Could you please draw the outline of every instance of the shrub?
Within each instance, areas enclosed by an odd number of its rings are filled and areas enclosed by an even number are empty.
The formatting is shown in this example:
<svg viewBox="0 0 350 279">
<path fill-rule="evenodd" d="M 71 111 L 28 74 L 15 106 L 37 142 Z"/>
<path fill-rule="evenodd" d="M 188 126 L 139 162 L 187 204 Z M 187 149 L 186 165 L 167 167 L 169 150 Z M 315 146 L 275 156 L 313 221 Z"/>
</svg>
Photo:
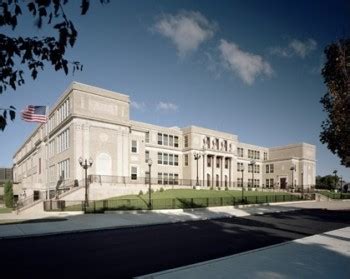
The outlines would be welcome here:
<svg viewBox="0 0 350 279">
<path fill-rule="evenodd" d="M 225 191 L 228 191 L 229 190 L 228 186 L 225 186 Z"/>
<path fill-rule="evenodd" d="M 143 195 L 143 191 L 141 189 L 138 194 L 138 196 L 139 196 Z"/>
<path fill-rule="evenodd" d="M 159 191 L 162 192 L 164 192 L 164 188 L 162 186 Z"/>
<path fill-rule="evenodd" d="M 214 190 L 214 187 L 212 186 L 211 185 L 210 190 Z"/>
<path fill-rule="evenodd" d="M 4 194 L 5 206 L 8 208 L 13 208 L 14 199 L 13 198 L 13 187 L 12 182 L 8 181 L 5 183 Z"/>
</svg>

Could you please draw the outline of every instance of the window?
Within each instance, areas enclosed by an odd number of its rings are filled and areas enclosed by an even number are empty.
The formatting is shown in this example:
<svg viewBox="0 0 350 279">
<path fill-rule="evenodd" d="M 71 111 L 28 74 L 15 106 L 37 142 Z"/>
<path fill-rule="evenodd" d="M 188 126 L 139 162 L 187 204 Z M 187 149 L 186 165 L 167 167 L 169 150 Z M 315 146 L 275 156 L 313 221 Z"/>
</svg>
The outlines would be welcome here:
<svg viewBox="0 0 350 279">
<path fill-rule="evenodd" d="M 264 160 L 267 160 L 267 152 L 264 152 Z"/>
<path fill-rule="evenodd" d="M 163 165 L 168 165 L 168 154 L 167 153 L 163 153 Z"/>
<path fill-rule="evenodd" d="M 219 168 L 220 168 L 220 159 L 218 158 L 216 158 L 216 167 Z"/>
<path fill-rule="evenodd" d="M 188 136 L 185 136 L 184 141 L 184 146 L 187 147 L 188 147 Z"/>
<path fill-rule="evenodd" d="M 237 148 L 237 156 L 239 157 L 243 157 L 243 148 Z"/>
<path fill-rule="evenodd" d="M 266 188 L 269 188 L 270 186 L 269 182 L 271 181 L 268 179 L 266 179 Z"/>
<path fill-rule="evenodd" d="M 167 134 L 163 134 L 163 145 L 168 146 L 168 135 Z"/>
<path fill-rule="evenodd" d="M 228 151 L 228 149 L 227 140 L 224 140 L 224 150 L 227 151 Z"/>
<path fill-rule="evenodd" d="M 59 153 L 69 148 L 70 146 L 70 135 L 69 128 L 65 130 L 57 136 L 57 153 Z"/>
<path fill-rule="evenodd" d="M 64 180 L 69 178 L 70 174 L 69 172 L 70 168 L 69 163 L 70 163 L 69 159 L 62 161 L 58 163 L 58 174 L 59 180 Z"/>
<path fill-rule="evenodd" d="M 254 172 L 256 173 L 260 173 L 260 165 L 256 164 L 254 166 Z"/>
<path fill-rule="evenodd" d="M 54 154 L 55 156 L 55 141 L 53 140 L 52 139 L 49 143 L 49 155 L 51 158 Z"/>
<path fill-rule="evenodd" d="M 175 136 L 174 139 L 174 147 L 179 147 L 178 142 L 178 136 Z"/>
<path fill-rule="evenodd" d="M 237 171 L 242 171 L 243 169 L 243 163 L 238 162 L 237 165 Z"/>
<path fill-rule="evenodd" d="M 173 174 L 171 173 L 169 173 L 169 185 L 173 185 L 173 181 L 174 183 L 173 178 Z"/>
<path fill-rule="evenodd" d="M 174 174 L 174 185 L 178 185 L 179 183 L 179 175 L 178 174 Z"/>
<path fill-rule="evenodd" d="M 215 140 L 216 149 L 219 150 L 219 140 L 217 137 Z"/>
<path fill-rule="evenodd" d="M 211 163 L 212 157 L 209 157 L 208 155 L 207 160 L 207 167 L 211 167 Z"/>
<path fill-rule="evenodd" d="M 145 151 L 145 162 L 148 163 L 148 161 L 150 157 L 149 158 L 150 152 L 149 151 Z"/>
<path fill-rule="evenodd" d="M 174 145 L 174 137 L 171 135 L 169 135 L 169 146 L 173 147 Z"/>
<path fill-rule="evenodd" d="M 242 187 L 243 186 L 243 182 L 242 178 L 237 178 L 237 185 L 238 187 Z"/>
<path fill-rule="evenodd" d="M 177 166 L 178 166 L 178 155 L 174 155 L 174 165 Z"/>
<path fill-rule="evenodd" d="M 267 164 L 266 167 L 266 173 L 269 173 L 269 164 Z"/>
<path fill-rule="evenodd" d="M 131 152 L 133 153 L 137 153 L 137 141 L 136 140 L 132 140 L 132 145 Z"/>
<path fill-rule="evenodd" d="M 158 184 L 162 184 L 163 183 L 162 178 L 162 173 L 158 173 Z"/>
<path fill-rule="evenodd" d="M 252 173 L 253 167 L 253 165 L 252 164 L 248 164 L 248 173 Z"/>
<path fill-rule="evenodd" d="M 184 156 L 184 160 L 185 162 L 184 161 L 185 166 L 188 166 L 188 156 L 186 153 Z"/>
<path fill-rule="evenodd" d="M 225 169 L 228 169 L 229 159 L 227 158 L 225 158 Z"/>
<path fill-rule="evenodd" d="M 162 134 L 160 133 L 158 133 L 158 145 L 162 145 Z"/>
<path fill-rule="evenodd" d="M 163 173 L 163 184 L 166 185 L 168 184 L 168 173 Z"/>
<path fill-rule="evenodd" d="M 252 179 L 248 179 L 248 187 L 252 187 Z"/>
<path fill-rule="evenodd" d="M 270 187 L 274 187 L 274 179 L 270 179 Z"/>
<path fill-rule="evenodd" d="M 206 137 L 206 140 L 207 148 L 210 148 L 210 137 Z"/>
<path fill-rule="evenodd" d="M 260 185 L 260 180 L 258 179 L 254 179 L 254 187 L 259 187 Z"/>
<path fill-rule="evenodd" d="M 133 166 L 132 168 L 131 166 L 131 180 L 137 180 L 137 167 Z"/>
<path fill-rule="evenodd" d="M 149 143 L 149 132 L 146 132 L 145 137 L 145 142 L 148 143 Z"/>
<path fill-rule="evenodd" d="M 41 158 L 39 158 L 38 164 L 39 174 L 41 174 Z"/>
<path fill-rule="evenodd" d="M 150 181 L 149 176 L 150 175 L 149 171 L 146 171 L 145 174 L 145 182 L 147 185 Z"/>
<path fill-rule="evenodd" d="M 158 152 L 158 164 L 162 164 L 162 153 L 160 152 Z"/>
<path fill-rule="evenodd" d="M 169 154 L 169 165 L 174 165 L 174 160 L 173 162 L 174 158 L 174 155 L 173 154 Z"/>
<path fill-rule="evenodd" d="M 256 151 L 256 158 L 254 158 L 260 160 L 260 151 Z"/>
<path fill-rule="evenodd" d="M 270 164 L 270 173 L 274 173 L 274 165 L 272 164 Z"/>
</svg>

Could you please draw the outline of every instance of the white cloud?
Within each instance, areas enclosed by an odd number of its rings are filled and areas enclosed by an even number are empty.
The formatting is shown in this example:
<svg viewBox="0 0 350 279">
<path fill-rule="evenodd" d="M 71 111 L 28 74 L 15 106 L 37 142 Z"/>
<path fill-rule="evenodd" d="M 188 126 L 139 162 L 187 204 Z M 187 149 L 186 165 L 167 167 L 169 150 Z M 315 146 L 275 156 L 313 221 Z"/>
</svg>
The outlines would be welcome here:
<svg viewBox="0 0 350 279">
<path fill-rule="evenodd" d="M 260 76 L 264 75 L 268 77 L 272 76 L 273 72 L 272 68 L 268 62 L 264 60 L 261 56 L 244 51 L 240 49 L 238 45 L 234 43 L 230 43 L 222 39 L 220 42 L 219 49 L 221 53 L 221 56 L 225 65 L 242 79 L 245 83 L 249 85 L 253 84 L 256 78 Z"/>
<path fill-rule="evenodd" d="M 304 41 L 303 41 L 296 39 L 291 40 L 287 46 L 285 47 L 279 47 L 281 46 L 274 47 L 270 49 L 271 54 L 274 54 L 278 56 L 285 57 L 289 57 L 298 56 L 302 58 L 305 58 L 306 56 L 317 48 L 317 42 L 313 39 L 310 38 Z"/>
<path fill-rule="evenodd" d="M 175 45 L 178 51 L 178 55 L 181 57 L 185 56 L 188 53 L 197 49 L 201 43 L 213 37 L 214 34 L 217 27 L 216 23 L 211 22 L 204 17 L 200 12 L 188 11 L 183 11 L 175 15 L 171 15 L 169 14 L 161 16 L 152 29 L 170 39 Z"/>
<path fill-rule="evenodd" d="M 169 103 L 160 101 L 157 105 L 157 107 L 156 105 L 157 110 L 168 111 L 176 111 L 178 110 L 178 106 L 175 104 L 168 102 Z"/>
<path fill-rule="evenodd" d="M 137 110 L 144 110 L 145 106 L 145 103 L 143 102 L 139 103 L 135 101 L 132 101 L 131 103 L 131 107 Z"/>
</svg>

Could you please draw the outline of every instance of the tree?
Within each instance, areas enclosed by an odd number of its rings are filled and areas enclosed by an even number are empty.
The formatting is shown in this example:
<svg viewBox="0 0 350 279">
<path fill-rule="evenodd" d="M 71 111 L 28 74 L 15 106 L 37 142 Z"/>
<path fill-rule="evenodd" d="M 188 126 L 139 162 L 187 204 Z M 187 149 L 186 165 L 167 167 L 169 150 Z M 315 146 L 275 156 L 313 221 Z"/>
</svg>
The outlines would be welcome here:
<svg viewBox="0 0 350 279">
<path fill-rule="evenodd" d="M 339 157 L 343 166 L 350 167 L 350 39 L 343 39 L 327 46 L 325 50 L 326 62 L 322 71 L 323 78 L 328 90 L 321 100 L 324 111 L 328 114 L 328 118 L 322 122 L 322 130 L 320 134 L 320 139 L 323 144 L 327 144 L 328 149 Z"/>
<path fill-rule="evenodd" d="M 37 27 L 41 28 L 46 24 L 52 27 L 57 36 L 49 36 L 40 38 L 36 37 L 24 37 L 20 36 L 12 37 L 4 34 L 0 34 L 0 95 L 10 87 L 14 90 L 25 83 L 24 69 L 28 69 L 33 79 L 35 79 L 40 71 L 44 70 L 45 65 L 50 64 L 57 71 L 63 70 L 67 76 L 70 66 L 74 72 L 76 70 L 82 70 L 83 65 L 76 61 L 68 61 L 65 57 L 67 48 L 74 46 L 77 39 L 78 33 L 74 26 L 73 22 L 68 18 L 64 10 L 65 6 L 70 0 L 4 0 L 0 2 L 0 26 L 4 28 L 9 27 L 13 30 L 17 27 L 20 17 L 26 12 L 34 19 Z M 12 121 L 15 117 L 15 108 L 12 106 L 8 108 L 0 108 L 0 130 L 4 130 L 7 124 L 7 116 L 9 115 Z M 85 15 L 89 8 L 90 0 L 81 0 L 81 15 Z M 101 4 L 109 2 L 109 0 L 100 0 Z"/>
<path fill-rule="evenodd" d="M 13 187 L 12 182 L 8 181 L 5 184 L 4 190 L 4 194 L 5 206 L 8 208 L 13 208 L 13 201 L 14 203 L 13 194 Z"/>
<path fill-rule="evenodd" d="M 317 176 L 316 179 L 316 188 L 321 189 L 326 189 L 330 190 L 335 189 L 339 181 L 339 177 L 338 177 L 334 175 L 328 175 L 324 176 Z"/>
</svg>

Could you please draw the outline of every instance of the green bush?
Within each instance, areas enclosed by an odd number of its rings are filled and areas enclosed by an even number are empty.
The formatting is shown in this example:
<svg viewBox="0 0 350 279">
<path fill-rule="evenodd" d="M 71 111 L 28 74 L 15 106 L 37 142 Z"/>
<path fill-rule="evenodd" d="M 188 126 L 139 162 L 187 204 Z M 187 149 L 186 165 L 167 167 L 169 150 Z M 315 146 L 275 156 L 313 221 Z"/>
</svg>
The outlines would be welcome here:
<svg viewBox="0 0 350 279">
<path fill-rule="evenodd" d="M 141 190 L 140 189 L 138 196 L 139 196 L 143 195 L 143 191 Z"/>
<path fill-rule="evenodd" d="M 162 186 L 159 191 L 160 192 L 164 192 L 164 188 Z"/>
<path fill-rule="evenodd" d="M 13 191 L 13 187 L 12 182 L 8 181 L 5 183 L 4 194 L 5 206 L 8 208 L 13 208 L 14 204 Z"/>
<path fill-rule="evenodd" d="M 225 191 L 228 191 L 229 190 L 227 186 L 225 186 Z"/>
</svg>

